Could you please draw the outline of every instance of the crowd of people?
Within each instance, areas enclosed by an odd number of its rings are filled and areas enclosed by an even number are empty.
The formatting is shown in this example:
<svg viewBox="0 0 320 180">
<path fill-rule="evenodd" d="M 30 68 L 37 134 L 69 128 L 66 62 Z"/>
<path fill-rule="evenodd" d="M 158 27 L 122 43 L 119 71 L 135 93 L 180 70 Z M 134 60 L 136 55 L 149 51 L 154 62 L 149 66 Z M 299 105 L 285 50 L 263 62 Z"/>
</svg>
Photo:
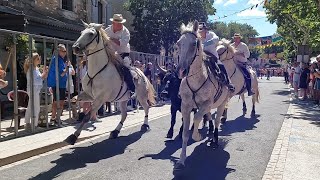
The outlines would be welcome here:
<svg viewBox="0 0 320 180">
<path fill-rule="evenodd" d="M 290 83 L 291 87 L 295 88 L 294 89 L 294 96 L 302 100 L 306 100 L 309 99 L 313 101 L 314 101 L 314 103 L 319 105 L 320 95 L 320 55 L 318 55 L 315 60 L 314 60 L 309 63 L 300 63 L 296 62 L 284 69 L 285 75 L 284 73 L 285 81 L 286 83 Z"/>
</svg>

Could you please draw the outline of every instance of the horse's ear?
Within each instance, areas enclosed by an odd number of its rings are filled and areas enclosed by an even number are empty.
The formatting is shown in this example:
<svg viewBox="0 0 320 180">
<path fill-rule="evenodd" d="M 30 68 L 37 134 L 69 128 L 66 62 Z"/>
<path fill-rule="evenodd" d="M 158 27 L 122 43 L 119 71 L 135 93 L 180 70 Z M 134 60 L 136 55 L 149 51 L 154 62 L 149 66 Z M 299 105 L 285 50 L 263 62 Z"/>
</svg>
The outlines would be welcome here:
<svg viewBox="0 0 320 180">
<path fill-rule="evenodd" d="M 96 30 L 100 30 L 102 28 L 103 24 L 95 24 L 94 27 Z"/>
<path fill-rule="evenodd" d="M 193 26 L 193 31 L 196 32 L 198 31 L 199 25 L 199 23 L 196 19 Z"/>
<path fill-rule="evenodd" d="M 180 27 L 180 32 L 182 33 L 186 27 L 186 26 L 183 22 L 182 25 Z"/>
<path fill-rule="evenodd" d="M 89 26 L 89 24 L 85 23 L 81 18 L 81 21 L 85 27 L 86 28 L 90 27 Z"/>
</svg>

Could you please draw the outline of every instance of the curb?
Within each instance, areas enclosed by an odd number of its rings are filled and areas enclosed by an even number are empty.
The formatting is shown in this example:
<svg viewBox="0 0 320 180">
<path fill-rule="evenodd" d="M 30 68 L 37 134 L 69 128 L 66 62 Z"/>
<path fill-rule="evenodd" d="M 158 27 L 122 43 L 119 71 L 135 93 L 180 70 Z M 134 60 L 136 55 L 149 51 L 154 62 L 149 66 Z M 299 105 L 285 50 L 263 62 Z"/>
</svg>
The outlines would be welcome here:
<svg viewBox="0 0 320 180">
<path fill-rule="evenodd" d="M 78 145 L 97 139 L 98 139 L 107 135 L 109 135 L 112 130 L 109 130 L 111 131 L 90 136 L 84 137 L 78 139 L 75 145 L 70 145 L 65 142 L 59 142 L 55 143 L 42 147 L 28 151 L 18 154 L 4 158 L 0 159 L 0 169 L 5 169 L 7 165 L 8 166 L 13 163 L 18 163 L 19 165 L 19 161 L 24 161 L 20 163 L 23 163 L 28 160 L 28 159 L 41 154 L 48 153 L 50 154 L 51 151 L 53 151 L 52 153 Z M 139 125 L 144 122 L 143 121 L 140 121 L 133 123 L 126 126 L 123 126 L 122 130 L 127 129 Z M 153 121 L 160 118 L 170 115 L 170 113 L 164 113 L 166 114 L 159 115 L 149 119 L 149 122 Z M 53 150 L 58 150 L 56 151 Z"/>
<path fill-rule="evenodd" d="M 290 117 L 285 117 L 282 125 L 277 138 L 272 152 L 268 163 L 266 169 L 262 178 L 262 180 L 282 180 L 284 172 L 287 155 L 289 144 L 289 140 L 291 132 L 291 128 L 293 121 L 292 117 L 290 116 L 295 113 L 292 102 L 293 100 L 291 94 L 290 95 L 290 102 L 287 114 Z M 291 89 L 289 89 L 289 92 L 291 92 Z"/>
</svg>

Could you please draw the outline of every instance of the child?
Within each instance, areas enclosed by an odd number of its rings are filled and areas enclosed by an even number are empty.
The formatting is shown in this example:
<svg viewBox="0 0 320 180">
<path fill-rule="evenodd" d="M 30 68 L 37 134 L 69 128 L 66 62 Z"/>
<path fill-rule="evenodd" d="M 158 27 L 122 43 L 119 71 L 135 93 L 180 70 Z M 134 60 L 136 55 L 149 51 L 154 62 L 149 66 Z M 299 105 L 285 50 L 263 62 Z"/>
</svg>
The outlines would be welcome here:
<svg viewBox="0 0 320 180">
<path fill-rule="evenodd" d="M 8 85 L 8 81 L 3 80 L 6 75 L 6 73 L 3 69 L 2 65 L 0 63 L 0 89 L 4 88 Z"/>
<path fill-rule="evenodd" d="M 41 58 L 38 53 L 32 53 L 32 58 L 28 58 L 25 60 L 24 67 L 24 71 L 27 77 L 27 90 L 29 97 L 31 92 L 30 85 L 30 69 L 29 71 L 30 61 L 32 61 L 33 62 L 34 68 L 32 76 L 33 76 L 33 82 L 34 102 L 34 112 L 35 120 L 34 124 L 36 128 L 38 125 L 38 120 L 40 109 L 40 92 L 42 88 L 43 84 L 43 79 L 47 78 L 48 72 L 48 67 L 44 66 L 42 75 L 40 72 L 38 66 L 41 62 Z M 26 129 L 29 130 L 31 129 L 30 118 L 31 120 L 31 100 L 29 99 L 27 110 L 25 116 Z"/>
</svg>

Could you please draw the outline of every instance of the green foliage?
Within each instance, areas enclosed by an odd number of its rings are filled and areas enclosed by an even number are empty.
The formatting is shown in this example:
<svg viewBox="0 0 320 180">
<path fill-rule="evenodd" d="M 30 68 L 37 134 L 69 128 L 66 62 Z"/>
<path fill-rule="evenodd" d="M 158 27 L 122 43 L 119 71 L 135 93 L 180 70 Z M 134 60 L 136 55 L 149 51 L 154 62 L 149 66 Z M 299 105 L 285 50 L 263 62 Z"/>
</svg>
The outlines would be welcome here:
<svg viewBox="0 0 320 180">
<path fill-rule="evenodd" d="M 266 5 L 267 12 L 268 18 L 271 23 L 276 23 L 278 27 L 278 33 L 284 38 L 285 46 L 285 54 L 286 58 L 291 57 L 298 45 L 302 44 L 309 45 L 313 51 L 320 49 L 320 15 L 320 0 L 289 0 L 273 0 Z"/>
<path fill-rule="evenodd" d="M 177 40 L 180 34 L 179 29 L 182 23 L 187 23 L 190 21 L 198 20 L 199 21 L 208 21 L 208 15 L 212 15 L 215 13 L 215 9 L 212 6 L 214 0 L 200 0 L 196 1 L 192 0 L 164 0 L 160 1 L 148 0 L 128 0 L 124 7 L 134 15 L 133 26 L 135 31 L 131 33 L 132 37 L 131 45 L 138 51 L 146 52 L 151 53 L 159 53 L 161 46 L 165 48 L 167 52 L 173 50 L 173 45 Z"/>
<path fill-rule="evenodd" d="M 221 38 L 232 39 L 233 35 L 236 33 L 240 33 L 243 37 L 243 41 L 246 43 L 248 43 L 248 38 L 253 37 L 255 37 L 259 35 L 258 33 L 251 25 L 238 23 L 234 22 L 227 23 L 221 22 L 212 22 L 208 24 L 209 28 L 210 29 L 211 29 Z"/>
<path fill-rule="evenodd" d="M 17 38 L 16 42 L 17 42 L 16 46 L 16 50 L 18 55 L 25 55 L 29 53 L 29 36 L 27 35 L 18 35 Z M 6 37 L 4 41 L 4 45 L 9 48 L 14 44 L 13 39 L 13 35 L 10 35 Z M 35 46 L 35 42 L 33 38 L 32 40 L 33 48 L 32 52 L 36 51 Z"/>
</svg>

